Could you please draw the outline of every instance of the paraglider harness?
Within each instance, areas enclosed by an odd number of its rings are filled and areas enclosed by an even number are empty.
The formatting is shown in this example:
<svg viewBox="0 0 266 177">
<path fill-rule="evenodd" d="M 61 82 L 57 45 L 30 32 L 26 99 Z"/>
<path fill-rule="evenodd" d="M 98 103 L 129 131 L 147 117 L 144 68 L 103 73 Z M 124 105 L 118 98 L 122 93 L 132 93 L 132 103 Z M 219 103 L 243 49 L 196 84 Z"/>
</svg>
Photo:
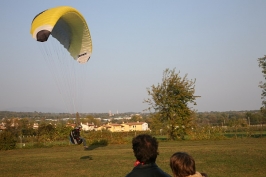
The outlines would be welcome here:
<svg viewBox="0 0 266 177">
<path fill-rule="evenodd" d="M 76 127 L 74 128 L 76 129 L 71 130 L 70 135 L 69 133 L 70 141 L 73 145 L 74 144 L 78 144 L 78 145 L 82 143 L 83 141 L 80 137 L 80 129 L 79 131 L 80 126 Z"/>
</svg>

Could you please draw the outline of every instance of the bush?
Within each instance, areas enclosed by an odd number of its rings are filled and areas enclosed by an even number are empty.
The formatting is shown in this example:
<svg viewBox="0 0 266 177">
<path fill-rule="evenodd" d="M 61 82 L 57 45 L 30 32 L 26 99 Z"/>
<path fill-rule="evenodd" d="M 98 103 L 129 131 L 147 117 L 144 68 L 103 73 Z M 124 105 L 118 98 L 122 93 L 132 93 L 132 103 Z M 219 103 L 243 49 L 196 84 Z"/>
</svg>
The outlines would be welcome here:
<svg viewBox="0 0 266 177">
<path fill-rule="evenodd" d="M 204 126 L 202 127 L 198 126 L 193 129 L 193 131 L 189 132 L 188 135 L 189 138 L 187 139 L 194 140 L 210 140 L 208 139 L 216 140 L 225 139 L 226 137 L 224 135 L 224 129 L 222 127 L 218 127 Z"/>
<path fill-rule="evenodd" d="M 103 146 L 107 146 L 108 144 L 108 140 L 102 139 L 101 140 L 97 140 L 93 141 L 91 145 Z"/>
<path fill-rule="evenodd" d="M 107 144 L 122 144 L 131 143 L 133 137 L 134 137 L 140 134 L 145 133 L 151 133 L 146 131 L 142 131 L 136 132 L 137 131 L 125 132 L 112 132 L 105 130 L 101 131 L 98 131 L 82 132 L 82 134 L 81 136 L 85 138 L 88 144 L 90 144 L 94 143 L 99 140 L 105 140 L 109 143 Z"/>
<path fill-rule="evenodd" d="M 7 131 L 3 131 L 1 132 L 0 133 L 0 150 L 8 150 L 15 149 L 16 145 L 16 141 L 14 136 L 13 136 L 11 132 Z"/>
</svg>

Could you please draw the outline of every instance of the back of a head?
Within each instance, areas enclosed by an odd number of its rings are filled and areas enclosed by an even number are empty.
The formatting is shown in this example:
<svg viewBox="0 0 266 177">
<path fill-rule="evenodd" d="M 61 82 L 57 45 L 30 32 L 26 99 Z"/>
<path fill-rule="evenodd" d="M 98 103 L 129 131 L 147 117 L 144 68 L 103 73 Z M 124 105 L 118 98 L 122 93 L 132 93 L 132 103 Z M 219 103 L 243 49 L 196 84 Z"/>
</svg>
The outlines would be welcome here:
<svg viewBox="0 0 266 177">
<path fill-rule="evenodd" d="M 170 159 L 170 166 L 174 175 L 174 177 L 185 177 L 190 175 L 194 175 L 196 172 L 195 162 L 193 158 L 188 154 L 184 152 L 177 152 L 172 155 Z"/>
<path fill-rule="evenodd" d="M 132 139 L 132 147 L 135 156 L 138 161 L 145 164 L 151 163 L 155 163 L 158 154 L 158 143 L 155 137 L 153 137 L 147 134 L 141 134 Z"/>
</svg>

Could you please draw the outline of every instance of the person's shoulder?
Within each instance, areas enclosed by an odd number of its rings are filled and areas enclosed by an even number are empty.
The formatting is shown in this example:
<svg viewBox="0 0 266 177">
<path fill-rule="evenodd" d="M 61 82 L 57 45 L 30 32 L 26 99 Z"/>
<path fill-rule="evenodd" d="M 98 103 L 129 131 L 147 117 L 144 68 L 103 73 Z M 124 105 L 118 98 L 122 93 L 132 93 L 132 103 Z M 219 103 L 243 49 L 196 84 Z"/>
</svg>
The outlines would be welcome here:
<svg viewBox="0 0 266 177">
<path fill-rule="evenodd" d="M 171 175 L 170 175 L 164 171 L 159 167 L 155 164 L 156 166 L 156 173 L 161 175 L 159 176 L 161 177 L 171 177 Z"/>
<path fill-rule="evenodd" d="M 161 176 L 162 177 L 170 177 L 172 176 L 167 173 L 163 171 L 161 172 L 163 172 Z"/>
<path fill-rule="evenodd" d="M 203 173 L 197 172 L 193 175 L 188 176 L 190 177 L 208 177 L 206 173 Z"/>
<path fill-rule="evenodd" d="M 130 173 L 129 173 L 124 177 L 130 177 Z"/>
<path fill-rule="evenodd" d="M 125 177 L 138 177 L 138 173 L 135 172 L 134 169 L 132 171 L 128 173 Z"/>
<path fill-rule="evenodd" d="M 157 170 L 148 172 L 146 171 L 142 173 L 138 172 L 132 172 L 128 173 L 125 177 L 142 177 L 146 176 L 145 177 L 149 176 L 164 177 L 171 177 L 170 175 L 162 171 L 155 171 Z"/>
</svg>

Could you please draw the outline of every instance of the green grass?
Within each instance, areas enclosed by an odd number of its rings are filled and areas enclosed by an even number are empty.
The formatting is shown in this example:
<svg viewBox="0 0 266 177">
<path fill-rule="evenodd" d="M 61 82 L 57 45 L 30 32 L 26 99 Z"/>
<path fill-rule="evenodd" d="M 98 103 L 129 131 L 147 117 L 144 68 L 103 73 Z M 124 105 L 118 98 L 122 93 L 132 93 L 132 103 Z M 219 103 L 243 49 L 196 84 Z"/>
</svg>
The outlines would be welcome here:
<svg viewBox="0 0 266 177">
<path fill-rule="evenodd" d="M 60 147 L 25 149 L 20 149 L 5 151 L 0 151 L 0 176 L 10 177 L 17 176 L 36 176 L 40 177 L 45 176 L 62 176 L 66 177 L 71 176 L 104 177 L 122 177 L 132 170 L 135 159 L 130 144 L 122 145 L 110 145 L 102 147 L 97 147 L 88 151 L 84 151 L 82 146 L 72 145 Z M 187 152 L 195 158 L 197 170 L 201 172 L 205 172 L 211 177 L 236 177 L 240 176 L 251 177 L 264 177 L 266 173 L 266 138 L 239 138 L 237 139 L 211 141 L 181 141 L 159 142 L 159 150 L 160 154 L 157 159 L 157 163 L 163 170 L 172 175 L 169 165 L 169 158 L 174 152 L 181 151 Z"/>
<path fill-rule="evenodd" d="M 232 132 L 224 133 L 224 136 L 230 138 L 238 137 L 239 138 L 244 138 L 248 137 L 255 138 L 260 138 L 264 137 L 265 139 L 266 135 L 266 131 L 256 131 L 248 132 L 244 132 L 240 131 L 242 132 Z"/>
</svg>

